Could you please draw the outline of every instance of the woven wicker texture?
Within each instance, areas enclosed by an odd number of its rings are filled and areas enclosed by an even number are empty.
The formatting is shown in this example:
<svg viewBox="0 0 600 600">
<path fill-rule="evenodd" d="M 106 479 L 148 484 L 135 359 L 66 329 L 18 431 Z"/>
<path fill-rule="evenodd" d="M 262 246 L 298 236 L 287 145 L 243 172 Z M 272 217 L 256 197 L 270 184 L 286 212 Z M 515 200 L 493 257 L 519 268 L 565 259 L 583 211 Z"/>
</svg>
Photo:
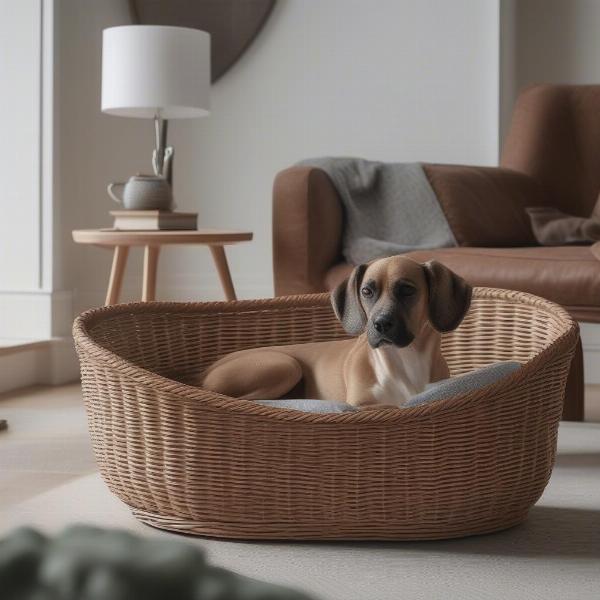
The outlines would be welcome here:
<svg viewBox="0 0 600 600">
<path fill-rule="evenodd" d="M 75 320 L 74 335 L 81 363 L 83 389 L 95 454 L 106 484 L 145 523 L 167 529 L 219 537 L 306 539 L 423 539 L 446 538 L 493 531 L 520 523 L 544 490 L 552 469 L 567 372 L 578 336 L 577 324 L 559 306 L 525 293 L 477 288 L 469 315 L 455 332 L 444 336 L 443 351 L 454 375 L 497 361 L 513 359 L 525 364 L 519 371 L 487 388 L 428 405 L 405 409 L 390 408 L 324 415 L 272 408 L 216 394 L 178 382 L 197 373 L 224 354 L 248 347 L 335 339 L 346 337 L 333 315 L 327 294 L 227 303 L 150 303 L 113 306 L 89 311 Z"/>
</svg>

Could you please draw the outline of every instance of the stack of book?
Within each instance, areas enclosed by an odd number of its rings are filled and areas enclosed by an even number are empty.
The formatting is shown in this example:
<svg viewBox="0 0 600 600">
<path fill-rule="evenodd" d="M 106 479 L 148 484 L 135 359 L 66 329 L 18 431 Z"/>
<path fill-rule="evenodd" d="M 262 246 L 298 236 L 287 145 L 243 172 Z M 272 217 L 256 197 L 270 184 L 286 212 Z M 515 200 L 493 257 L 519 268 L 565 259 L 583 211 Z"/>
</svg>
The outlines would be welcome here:
<svg viewBox="0 0 600 600">
<path fill-rule="evenodd" d="M 148 231 L 167 230 L 197 230 L 197 213 L 189 213 L 158 210 L 116 210 L 109 213 L 114 217 L 114 230 L 137 231 L 144 230 Z"/>
</svg>

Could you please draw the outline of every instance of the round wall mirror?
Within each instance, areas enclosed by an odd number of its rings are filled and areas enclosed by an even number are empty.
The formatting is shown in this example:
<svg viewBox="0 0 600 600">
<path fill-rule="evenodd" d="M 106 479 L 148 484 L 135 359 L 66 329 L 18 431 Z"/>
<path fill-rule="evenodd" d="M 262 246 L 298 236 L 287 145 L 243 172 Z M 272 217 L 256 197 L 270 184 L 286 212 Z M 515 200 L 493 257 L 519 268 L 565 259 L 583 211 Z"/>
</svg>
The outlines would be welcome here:
<svg viewBox="0 0 600 600">
<path fill-rule="evenodd" d="M 258 34 L 268 18 L 277 0 L 129 0 L 133 23 L 148 25 L 164 25 L 188 27 L 204 30 L 211 34 L 211 68 L 213 82 L 220 78 L 242 55 Z"/>
</svg>

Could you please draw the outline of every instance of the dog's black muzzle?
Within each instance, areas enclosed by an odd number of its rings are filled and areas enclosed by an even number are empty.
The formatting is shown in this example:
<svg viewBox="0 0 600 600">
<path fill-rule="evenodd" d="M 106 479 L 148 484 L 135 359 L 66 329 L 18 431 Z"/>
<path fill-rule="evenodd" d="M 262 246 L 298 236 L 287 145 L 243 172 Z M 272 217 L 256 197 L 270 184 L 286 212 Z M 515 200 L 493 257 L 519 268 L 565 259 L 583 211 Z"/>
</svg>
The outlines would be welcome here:
<svg viewBox="0 0 600 600">
<path fill-rule="evenodd" d="M 372 348 L 377 348 L 384 344 L 391 344 L 400 347 L 406 347 L 414 340 L 414 336 L 407 328 L 404 320 L 393 315 L 383 313 L 375 316 L 368 321 L 367 336 L 368 342 Z"/>
</svg>

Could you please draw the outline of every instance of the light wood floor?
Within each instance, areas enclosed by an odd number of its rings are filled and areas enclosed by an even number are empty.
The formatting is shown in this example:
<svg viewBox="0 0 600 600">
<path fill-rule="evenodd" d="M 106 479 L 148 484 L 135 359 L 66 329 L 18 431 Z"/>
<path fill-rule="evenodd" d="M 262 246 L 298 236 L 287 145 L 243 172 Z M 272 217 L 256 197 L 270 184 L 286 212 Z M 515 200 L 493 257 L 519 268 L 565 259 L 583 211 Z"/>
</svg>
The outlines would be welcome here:
<svg viewBox="0 0 600 600">
<path fill-rule="evenodd" d="M 0 395 L 0 417 L 8 420 L 9 426 L 6 431 L 0 431 L 0 511 L 79 477 L 97 471 L 91 449 L 79 383 L 65 386 L 38 386 Z M 586 420 L 600 422 L 600 385 L 586 387 Z"/>
<path fill-rule="evenodd" d="M 91 449 L 79 383 L 65 386 L 41 386 L 0 394 L 0 417 L 8 421 L 8 429 L 0 432 L 0 510 L 79 477 L 97 470 Z"/>
</svg>

